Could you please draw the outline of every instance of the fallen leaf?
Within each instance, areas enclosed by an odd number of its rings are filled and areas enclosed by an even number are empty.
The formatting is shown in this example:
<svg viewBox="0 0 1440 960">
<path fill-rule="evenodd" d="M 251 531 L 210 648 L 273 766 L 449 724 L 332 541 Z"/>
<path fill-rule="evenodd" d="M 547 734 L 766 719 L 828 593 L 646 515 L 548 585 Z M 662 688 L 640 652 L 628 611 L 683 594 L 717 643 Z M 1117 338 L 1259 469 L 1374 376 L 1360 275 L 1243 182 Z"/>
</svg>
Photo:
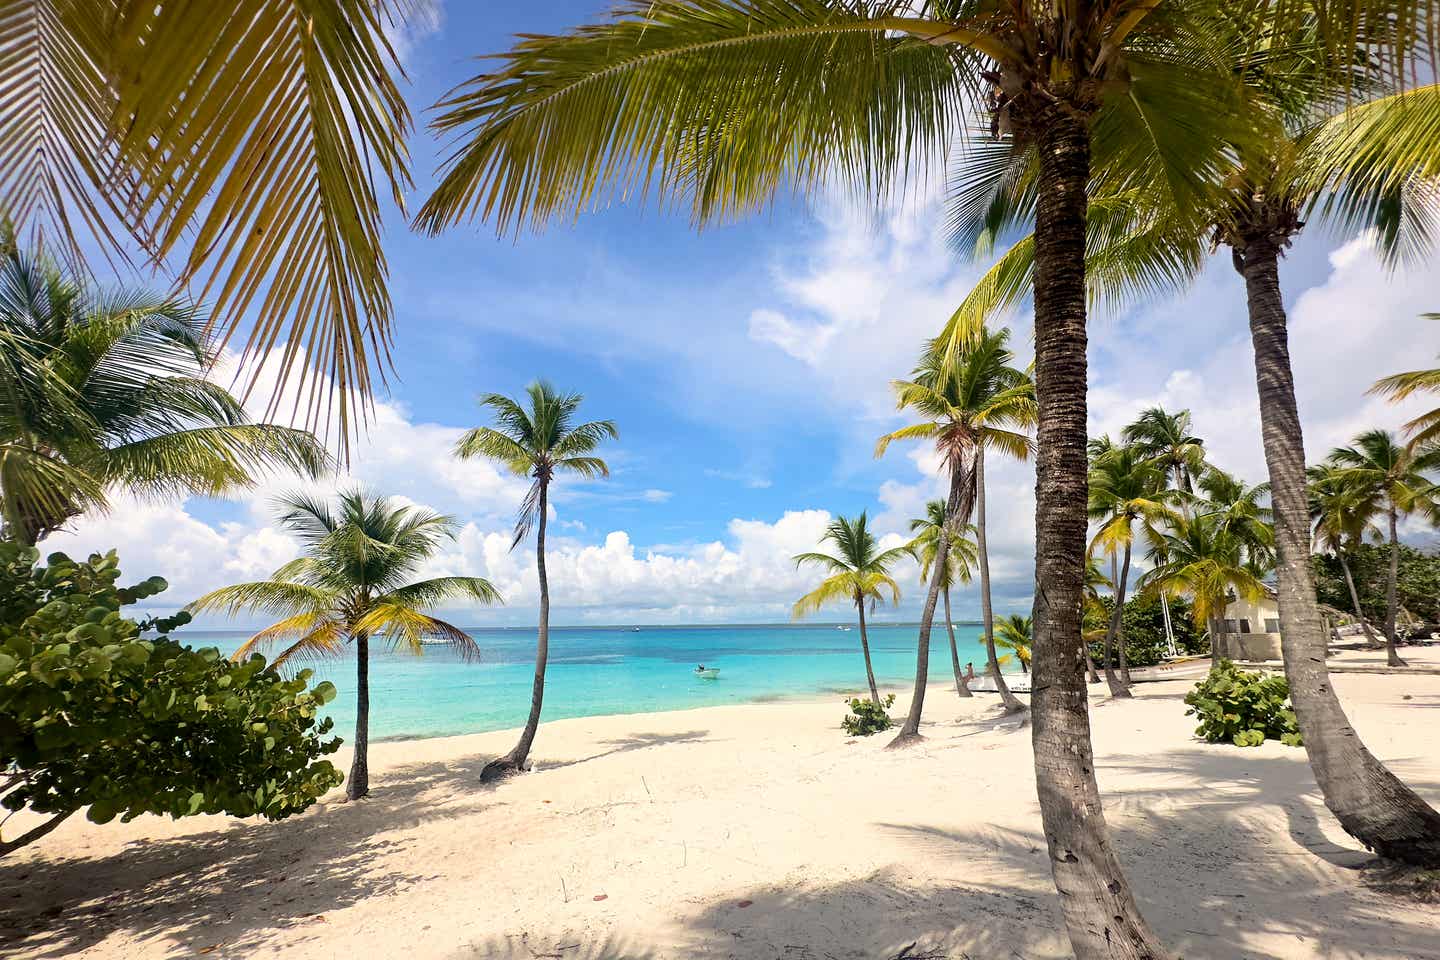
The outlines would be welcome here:
<svg viewBox="0 0 1440 960">
<path fill-rule="evenodd" d="M 608 899 L 608 894 L 597 894 L 592 899 L 597 902 L 602 901 Z"/>
<path fill-rule="evenodd" d="M 199 949 L 198 953 L 202 955 L 211 953 L 218 948 L 219 944 L 212 944 L 212 945 Z"/>
<path fill-rule="evenodd" d="M 746 899 L 738 902 L 737 906 L 740 908 L 745 908 L 753 905 L 753 900 Z"/>
</svg>

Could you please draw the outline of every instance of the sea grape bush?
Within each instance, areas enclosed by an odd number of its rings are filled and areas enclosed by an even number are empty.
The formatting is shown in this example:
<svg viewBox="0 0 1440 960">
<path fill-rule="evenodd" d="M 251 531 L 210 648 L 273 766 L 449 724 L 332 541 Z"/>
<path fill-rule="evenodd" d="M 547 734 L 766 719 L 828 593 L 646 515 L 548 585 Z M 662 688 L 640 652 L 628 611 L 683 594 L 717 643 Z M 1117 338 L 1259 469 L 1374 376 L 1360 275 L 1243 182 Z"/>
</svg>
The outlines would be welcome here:
<svg viewBox="0 0 1440 960">
<path fill-rule="evenodd" d="M 892 727 L 892 720 L 886 711 L 894 703 L 895 694 L 888 694 L 882 704 L 876 704 L 873 700 L 856 698 L 847 701 L 851 712 L 842 719 L 842 727 L 847 734 L 853 736 L 868 736 Z"/>
<path fill-rule="evenodd" d="M 1187 715 L 1199 716 L 1200 722 L 1195 734 L 1210 743 L 1229 741 L 1238 746 L 1259 746 L 1267 739 L 1276 739 L 1289 746 L 1301 746 L 1302 740 L 1295 713 L 1289 702 L 1288 680 L 1283 676 L 1240 670 L 1231 660 L 1222 661 L 1186 695 Z"/>
<path fill-rule="evenodd" d="M 317 719 L 317 710 L 336 695 L 331 683 L 309 686 L 309 670 L 288 679 L 266 669 L 262 656 L 234 664 L 212 648 L 195 650 L 174 641 L 166 634 L 190 620 L 188 614 L 138 622 L 121 614 L 121 608 L 166 590 L 166 582 L 156 576 L 128 589 L 117 586 L 120 570 L 114 551 L 79 562 L 57 552 L 41 567 L 36 549 L 0 542 L 0 772 L 0 792 L 6 809 L 66 815 L 86 806 L 96 823 L 148 813 L 182 816 L 211 812 L 279 819 L 305 809 L 343 778 L 325 756 L 338 750 L 340 740 L 326 737 L 333 722 Z"/>
</svg>

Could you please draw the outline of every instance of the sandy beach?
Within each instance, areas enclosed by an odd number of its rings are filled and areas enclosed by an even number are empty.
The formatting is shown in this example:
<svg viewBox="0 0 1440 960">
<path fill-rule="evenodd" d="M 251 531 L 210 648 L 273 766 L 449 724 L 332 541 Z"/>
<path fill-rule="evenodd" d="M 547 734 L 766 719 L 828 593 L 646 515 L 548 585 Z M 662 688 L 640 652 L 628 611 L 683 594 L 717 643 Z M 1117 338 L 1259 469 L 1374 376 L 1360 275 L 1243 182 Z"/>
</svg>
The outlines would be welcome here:
<svg viewBox="0 0 1440 960">
<path fill-rule="evenodd" d="M 1049 958 L 1069 955 L 1035 801 L 1028 727 L 998 714 L 993 696 L 963 701 L 939 683 L 930 689 L 924 744 L 905 751 L 885 751 L 886 735 L 851 741 L 838 730 L 839 701 L 765 704 L 548 722 L 536 742 L 537 771 L 492 787 L 476 782 L 481 765 L 513 740 L 511 732 L 378 744 L 371 753 L 373 797 L 354 804 L 330 801 L 279 825 L 211 818 L 95 826 L 78 818 L 1 866 L 0 952 L 17 957 L 84 957 L 503 958 Z M 1132 701 L 1111 701 L 1091 687 L 1098 775 L 1115 839 L 1148 918 L 1177 953 L 1191 958 L 1440 958 L 1440 908 L 1392 899 L 1365 881 L 1367 855 L 1325 811 L 1302 751 L 1270 742 L 1253 750 L 1199 743 L 1181 700 L 1192 680 L 1140 684 Z M 1440 802 L 1440 677 L 1344 674 L 1334 681 L 1365 743 L 1432 803 Z"/>
</svg>

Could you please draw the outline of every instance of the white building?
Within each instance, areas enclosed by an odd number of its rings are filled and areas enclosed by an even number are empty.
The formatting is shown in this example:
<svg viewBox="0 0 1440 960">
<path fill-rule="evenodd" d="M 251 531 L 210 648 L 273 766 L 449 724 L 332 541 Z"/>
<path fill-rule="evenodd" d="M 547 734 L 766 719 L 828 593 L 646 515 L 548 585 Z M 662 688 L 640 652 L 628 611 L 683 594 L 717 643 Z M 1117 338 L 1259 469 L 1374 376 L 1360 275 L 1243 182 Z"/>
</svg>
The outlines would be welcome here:
<svg viewBox="0 0 1440 960">
<path fill-rule="evenodd" d="M 1267 585 L 1265 597 L 1256 603 L 1237 598 L 1226 606 L 1222 623 L 1222 646 L 1230 658 L 1241 660 L 1282 660 L 1280 627 L 1275 591 Z"/>
</svg>

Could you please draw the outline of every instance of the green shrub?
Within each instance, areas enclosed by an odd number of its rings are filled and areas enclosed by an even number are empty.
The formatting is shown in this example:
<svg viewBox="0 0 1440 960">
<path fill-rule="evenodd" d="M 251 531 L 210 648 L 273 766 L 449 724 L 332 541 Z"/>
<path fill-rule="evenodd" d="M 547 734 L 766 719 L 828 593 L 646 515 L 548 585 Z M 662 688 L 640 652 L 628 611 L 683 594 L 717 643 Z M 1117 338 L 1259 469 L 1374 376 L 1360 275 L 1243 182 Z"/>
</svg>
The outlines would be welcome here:
<svg viewBox="0 0 1440 960">
<path fill-rule="evenodd" d="M 853 698 L 847 702 L 851 712 L 842 719 L 842 727 L 849 736 L 868 736 L 887 729 L 892 726 L 892 721 L 886 710 L 893 705 L 895 698 L 894 694 L 888 694 L 885 699 L 883 705 L 868 699 Z"/>
<path fill-rule="evenodd" d="M 324 739 L 333 721 L 317 719 L 317 710 L 336 695 L 329 682 L 309 689 L 309 670 L 288 679 L 266 670 L 261 656 L 234 664 L 213 648 L 193 650 L 164 635 L 190 620 L 188 614 L 139 622 L 121 615 L 120 608 L 164 591 L 166 582 L 155 576 L 130 589 L 115 586 L 120 575 L 115 552 L 78 562 L 56 552 L 40 567 L 36 549 L 0 541 L 0 770 L 7 771 L 3 807 L 66 816 L 87 805 L 89 818 L 97 823 L 149 813 L 182 816 L 209 812 L 280 819 L 304 809 L 343 779 L 325 756 L 339 749 L 339 739 Z"/>
<path fill-rule="evenodd" d="M 1134 668 L 1159 664 L 1167 654 L 1162 605 L 1159 596 L 1133 595 L 1127 601 L 1121 618 L 1128 666 Z M 1189 600 L 1173 596 L 1169 601 L 1172 631 L 1179 651 L 1183 654 L 1208 653 L 1208 637 L 1194 628 Z M 1113 608 L 1113 598 L 1106 596 L 1100 598 L 1101 607 L 1094 608 L 1086 615 L 1085 626 L 1088 631 L 1103 631 L 1108 624 L 1109 613 Z M 1098 668 L 1103 666 L 1103 641 L 1090 643 L 1090 652 Z M 1119 667 L 1118 650 L 1111 665 Z"/>
<path fill-rule="evenodd" d="M 1185 701 L 1190 707 L 1186 715 L 1199 716 L 1200 722 L 1195 734 L 1210 743 L 1229 741 L 1238 746 L 1258 746 L 1268 739 L 1276 739 L 1289 746 L 1300 746 L 1302 741 L 1295 714 L 1289 703 L 1288 682 L 1284 676 L 1242 671 L 1229 659 L 1222 661 L 1186 695 Z"/>
</svg>

